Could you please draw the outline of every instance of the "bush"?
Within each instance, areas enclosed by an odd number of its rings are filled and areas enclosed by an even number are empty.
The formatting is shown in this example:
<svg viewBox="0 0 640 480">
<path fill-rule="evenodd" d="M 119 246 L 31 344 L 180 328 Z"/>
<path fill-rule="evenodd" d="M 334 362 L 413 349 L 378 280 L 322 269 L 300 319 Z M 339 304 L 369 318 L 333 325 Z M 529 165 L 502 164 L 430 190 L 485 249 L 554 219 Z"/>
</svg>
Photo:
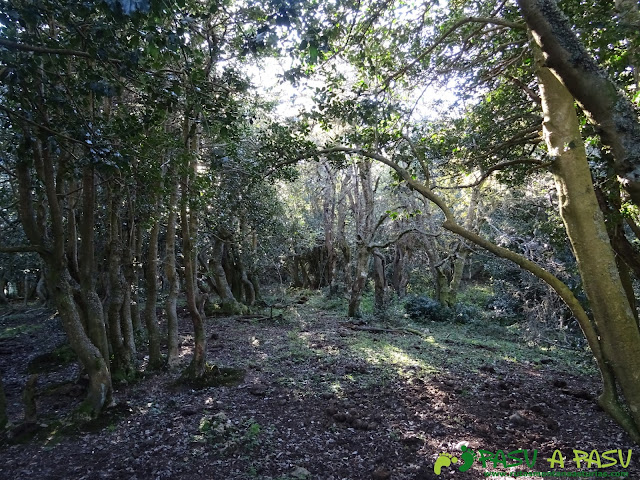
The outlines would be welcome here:
<svg viewBox="0 0 640 480">
<path fill-rule="evenodd" d="M 455 314 L 454 321 L 457 323 L 467 323 L 472 322 L 476 320 L 481 320 L 485 318 L 485 313 L 482 308 L 478 307 L 477 305 L 464 303 L 458 303 L 455 307 Z"/>
<path fill-rule="evenodd" d="M 459 323 L 467 323 L 476 320 L 484 319 L 485 313 L 479 306 L 465 303 L 459 303 L 452 309 L 427 296 L 416 296 L 409 299 L 405 304 L 405 311 L 411 318 L 419 320 L 427 320 L 439 322 L 452 321 Z"/>
<path fill-rule="evenodd" d="M 411 318 L 416 319 L 427 320 L 441 322 L 452 320 L 455 315 L 453 311 L 435 300 L 426 296 L 416 296 L 410 298 L 405 304 L 405 311 Z"/>
</svg>

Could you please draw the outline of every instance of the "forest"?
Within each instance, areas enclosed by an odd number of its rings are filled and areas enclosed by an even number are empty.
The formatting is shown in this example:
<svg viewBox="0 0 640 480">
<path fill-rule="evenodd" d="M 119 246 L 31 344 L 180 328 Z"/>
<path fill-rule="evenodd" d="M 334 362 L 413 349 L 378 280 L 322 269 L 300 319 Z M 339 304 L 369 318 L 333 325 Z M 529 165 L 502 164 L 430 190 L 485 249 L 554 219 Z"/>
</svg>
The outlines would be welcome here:
<svg viewBox="0 0 640 480">
<path fill-rule="evenodd" d="M 0 477 L 59 479 L 231 479 L 297 480 L 564 477 L 640 477 L 640 169 L 640 3 L 634 0 L 497 0 L 474 2 L 467 0 L 0 0 L 0 347 Z"/>
</svg>

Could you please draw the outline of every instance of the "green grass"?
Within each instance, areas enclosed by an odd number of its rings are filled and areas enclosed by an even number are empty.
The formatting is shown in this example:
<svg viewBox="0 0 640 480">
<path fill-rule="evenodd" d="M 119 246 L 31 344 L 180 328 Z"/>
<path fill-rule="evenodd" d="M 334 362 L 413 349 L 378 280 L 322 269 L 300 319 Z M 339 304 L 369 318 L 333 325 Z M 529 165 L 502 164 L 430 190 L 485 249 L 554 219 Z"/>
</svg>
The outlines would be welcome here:
<svg viewBox="0 0 640 480">
<path fill-rule="evenodd" d="M 28 323 L 21 324 L 9 326 L 5 325 L 0 325 L 0 340 L 4 340 L 14 338 L 24 334 L 28 334 L 33 333 L 39 330 L 43 327 L 43 323 L 33 323 L 33 320 L 30 318 Z M 11 318 L 15 320 L 15 316 Z"/>
<path fill-rule="evenodd" d="M 573 373 L 593 375 L 597 373 L 593 360 L 589 352 L 546 347 L 531 345 L 519 339 L 515 332 L 504 329 L 486 328 L 476 325 L 462 325 L 446 323 L 432 323 L 427 326 L 429 332 L 425 338 L 408 334 L 360 334 L 353 337 L 349 347 L 353 356 L 384 370 L 390 375 L 397 375 L 403 377 L 412 376 L 418 372 L 427 373 L 434 373 L 444 370 L 460 370 L 477 372 L 482 365 L 505 363 L 535 366 L 543 359 L 552 358 L 555 369 Z M 426 327 L 422 324 L 418 329 Z"/>
</svg>

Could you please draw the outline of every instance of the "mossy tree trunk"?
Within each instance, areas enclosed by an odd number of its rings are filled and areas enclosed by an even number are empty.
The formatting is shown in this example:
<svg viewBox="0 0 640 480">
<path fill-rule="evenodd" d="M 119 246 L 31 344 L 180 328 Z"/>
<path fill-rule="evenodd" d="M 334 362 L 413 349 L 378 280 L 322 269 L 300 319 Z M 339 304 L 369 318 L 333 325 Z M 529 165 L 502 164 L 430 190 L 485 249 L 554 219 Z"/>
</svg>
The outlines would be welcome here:
<svg viewBox="0 0 640 480">
<path fill-rule="evenodd" d="M 624 420 L 626 429 L 634 428 L 636 435 L 640 429 L 640 332 L 618 269 L 615 255 L 609 239 L 604 219 L 597 200 L 575 109 L 573 97 L 547 67 L 540 67 L 538 74 L 544 115 L 543 130 L 549 153 L 554 159 L 552 170 L 555 178 L 559 199 L 560 212 L 575 255 L 592 314 L 604 358 L 621 390 L 631 415 Z M 621 411 L 621 404 L 613 390 L 610 398 L 602 398 L 604 408 L 610 411 Z"/>
<path fill-rule="evenodd" d="M 223 312 L 232 314 L 239 313 L 242 309 L 234 296 L 228 281 L 226 273 L 223 264 L 223 258 L 225 251 L 225 239 L 229 239 L 228 233 L 224 232 L 218 232 L 218 238 L 214 240 L 211 256 L 209 260 L 209 269 L 213 276 L 217 292 L 221 300 L 221 308 Z"/>
<path fill-rule="evenodd" d="M 5 428 L 8 424 L 7 403 L 6 396 L 4 391 L 3 382 L 0 374 L 0 430 Z"/>
<path fill-rule="evenodd" d="M 95 196 L 95 174 L 93 166 L 85 166 L 83 170 L 82 187 L 82 216 L 79 228 L 79 232 L 81 240 L 79 255 L 80 255 L 79 272 L 81 295 L 83 299 L 84 315 L 88 335 L 94 345 L 98 348 L 105 359 L 109 358 L 109 351 L 103 305 L 96 290 L 95 259 L 95 241 L 94 237 L 96 201 Z"/>
<path fill-rule="evenodd" d="M 41 213 L 36 213 L 33 200 L 33 188 L 30 163 L 24 159 L 17 162 L 16 177 L 19 189 L 18 207 L 23 228 L 27 237 L 41 257 L 46 267 L 47 283 L 51 290 L 51 294 L 71 346 L 77 355 L 82 366 L 88 374 L 90 382 L 88 393 L 82 408 L 93 416 L 99 414 L 103 407 L 111 402 L 112 398 L 111 374 L 107 363 L 99 348 L 92 342 L 85 329 L 74 298 L 65 250 L 65 219 L 59 195 L 63 187 L 57 183 L 56 167 L 50 151 L 48 140 L 45 136 L 34 141 L 31 148 L 34 169 L 42 185 L 49 206 L 45 214 L 51 229 L 49 234 L 45 228 L 45 219 L 40 217 Z"/>
</svg>

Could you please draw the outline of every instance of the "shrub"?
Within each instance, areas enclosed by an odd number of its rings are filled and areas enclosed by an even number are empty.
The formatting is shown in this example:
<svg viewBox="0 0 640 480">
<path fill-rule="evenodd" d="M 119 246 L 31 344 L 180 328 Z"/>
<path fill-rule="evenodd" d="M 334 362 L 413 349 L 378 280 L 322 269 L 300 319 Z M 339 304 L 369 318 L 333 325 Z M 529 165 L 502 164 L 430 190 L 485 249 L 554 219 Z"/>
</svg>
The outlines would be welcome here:
<svg viewBox="0 0 640 480">
<path fill-rule="evenodd" d="M 446 307 L 437 301 L 427 296 L 416 296 L 408 299 L 405 305 L 405 311 L 411 318 L 441 322 L 452 320 L 455 314 L 452 310 Z"/>
<path fill-rule="evenodd" d="M 455 314 L 454 321 L 457 323 L 467 323 L 475 321 L 484 319 L 486 315 L 483 309 L 474 304 L 462 303 L 458 303 L 455 307 Z"/>
<path fill-rule="evenodd" d="M 405 311 L 411 318 L 419 320 L 427 320 L 439 322 L 449 321 L 453 321 L 457 323 L 467 323 L 484 319 L 486 315 L 482 308 L 472 304 L 466 303 L 458 303 L 453 309 L 443 305 L 436 300 L 426 296 L 413 296 L 405 304 Z"/>
</svg>

